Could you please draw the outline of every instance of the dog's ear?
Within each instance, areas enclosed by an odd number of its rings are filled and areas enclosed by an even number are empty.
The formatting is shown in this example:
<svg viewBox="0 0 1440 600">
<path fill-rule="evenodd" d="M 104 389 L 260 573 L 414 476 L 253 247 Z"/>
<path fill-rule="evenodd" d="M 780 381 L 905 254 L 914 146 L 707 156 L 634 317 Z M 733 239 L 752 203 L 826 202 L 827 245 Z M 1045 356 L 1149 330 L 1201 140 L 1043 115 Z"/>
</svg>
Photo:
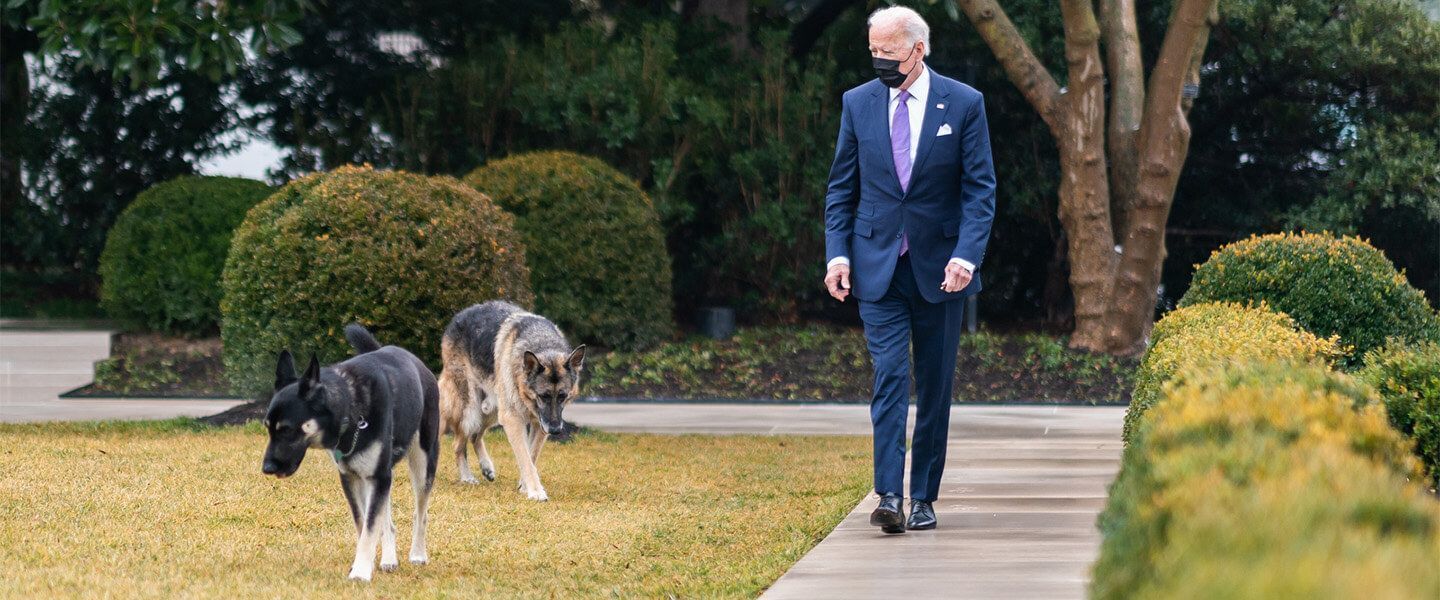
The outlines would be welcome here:
<svg viewBox="0 0 1440 600">
<path fill-rule="evenodd" d="M 524 369 L 527 374 L 532 375 L 538 372 L 542 366 L 540 359 L 533 352 L 526 350 L 524 353 Z"/>
<path fill-rule="evenodd" d="M 586 346 L 582 344 L 573 350 L 567 359 L 567 366 L 572 370 L 578 370 L 582 369 L 584 360 Z"/>
<path fill-rule="evenodd" d="M 296 380 L 295 367 L 293 356 L 287 348 L 278 355 L 276 372 L 275 391 L 278 391 Z"/>
<path fill-rule="evenodd" d="M 304 375 L 300 382 L 300 386 L 299 390 L 302 397 L 307 399 L 310 394 L 321 387 L 320 372 L 320 365 L 317 356 L 312 353 L 310 362 Z"/>
</svg>

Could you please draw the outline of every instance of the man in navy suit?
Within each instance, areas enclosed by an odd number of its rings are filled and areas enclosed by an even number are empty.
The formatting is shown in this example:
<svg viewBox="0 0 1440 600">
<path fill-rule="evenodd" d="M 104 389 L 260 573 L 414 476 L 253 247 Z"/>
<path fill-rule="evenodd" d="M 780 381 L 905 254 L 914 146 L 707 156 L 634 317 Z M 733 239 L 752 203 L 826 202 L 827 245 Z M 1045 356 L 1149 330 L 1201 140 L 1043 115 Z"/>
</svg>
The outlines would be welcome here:
<svg viewBox="0 0 1440 600">
<path fill-rule="evenodd" d="M 874 486 L 881 499 L 870 521 L 888 534 L 937 526 L 933 509 L 943 472 L 963 298 L 981 291 L 979 272 L 994 215 L 995 181 L 982 94 L 969 86 L 935 73 L 923 63 L 930 50 L 928 25 L 912 9 L 894 6 L 876 11 L 869 19 L 869 47 L 878 78 L 845 92 L 840 130 L 827 190 L 825 212 L 828 292 L 842 302 L 854 290 L 875 370 L 871 406 L 874 446 Z M 911 512 L 907 522 L 902 508 L 906 426 L 912 362 L 917 396 L 917 417 L 913 435 L 910 477 Z"/>
</svg>

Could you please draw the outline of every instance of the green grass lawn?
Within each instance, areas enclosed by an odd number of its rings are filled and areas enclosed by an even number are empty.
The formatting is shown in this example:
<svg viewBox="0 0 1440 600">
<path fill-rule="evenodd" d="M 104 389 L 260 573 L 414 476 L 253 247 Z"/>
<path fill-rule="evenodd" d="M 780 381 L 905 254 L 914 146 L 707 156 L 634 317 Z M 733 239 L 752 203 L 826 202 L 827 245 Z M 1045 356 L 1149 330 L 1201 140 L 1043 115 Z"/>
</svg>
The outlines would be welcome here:
<svg viewBox="0 0 1440 600">
<path fill-rule="evenodd" d="M 501 597 L 753 597 L 767 587 L 839 522 L 869 488 L 869 440 L 863 437 L 675 436 L 582 433 L 570 444 L 547 444 L 539 465 L 550 502 L 529 502 L 515 490 L 517 473 L 502 432 L 487 439 L 500 474 L 495 483 L 460 485 L 446 436 L 430 516 L 428 566 L 407 563 L 413 500 L 406 467 L 397 467 L 394 491 L 399 571 L 377 572 L 370 585 L 346 581 L 356 536 L 329 456 L 312 451 L 296 476 L 282 482 L 259 473 L 266 437 L 257 424 L 236 428 L 205 428 L 188 419 L 150 423 L 0 425 L 0 574 L 0 597 L 98 596 L 287 597 L 491 595 Z"/>
</svg>

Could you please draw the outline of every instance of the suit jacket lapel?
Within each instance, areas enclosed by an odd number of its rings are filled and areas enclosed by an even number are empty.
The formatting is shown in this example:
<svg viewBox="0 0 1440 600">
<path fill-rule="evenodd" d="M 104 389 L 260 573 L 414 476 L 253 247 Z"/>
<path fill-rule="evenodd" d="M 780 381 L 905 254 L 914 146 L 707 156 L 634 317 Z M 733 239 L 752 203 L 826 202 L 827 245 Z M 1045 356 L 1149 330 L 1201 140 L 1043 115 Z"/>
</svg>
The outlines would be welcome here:
<svg viewBox="0 0 1440 600">
<path fill-rule="evenodd" d="M 884 170 L 888 175 L 888 179 L 897 195 L 902 194 L 890 142 L 890 129 L 888 104 L 889 100 L 889 88 L 875 80 L 877 89 L 871 91 L 872 101 L 871 111 L 872 115 L 867 119 L 877 130 L 877 134 L 872 137 L 879 142 L 875 146 L 873 151 L 880 154 L 880 162 L 885 165 Z"/>
<path fill-rule="evenodd" d="M 939 128 L 951 106 L 948 97 L 950 90 L 945 81 L 936 73 L 932 71 L 930 75 L 930 91 L 926 106 L 920 134 L 920 138 L 915 160 L 913 164 L 910 189 L 914 189 L 918 175 L 923 167 L 937 136 Z"/>
</svg>

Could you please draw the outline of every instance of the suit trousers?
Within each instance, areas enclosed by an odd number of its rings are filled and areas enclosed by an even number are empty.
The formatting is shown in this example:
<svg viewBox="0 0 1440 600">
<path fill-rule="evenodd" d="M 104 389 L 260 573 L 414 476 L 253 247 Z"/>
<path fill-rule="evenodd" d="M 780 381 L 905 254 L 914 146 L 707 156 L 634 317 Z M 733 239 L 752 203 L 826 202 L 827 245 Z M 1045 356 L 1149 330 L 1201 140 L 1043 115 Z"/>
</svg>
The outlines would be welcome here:
<svg viewBox="0 0 1440 600">
<path fill-rule="evenodd" d="M 859 301 L 859 310 L 874 368 L 874 379 L 870 408 L 873 431 L 874 485 L 876 493 L 902 495 L 906 447 L 905 443 L 913 357 L 917 415 L 911 447 L 910 494 L 911 500 L 936 501 L 945 462 L 950 410 L 964 302 L 959 299 L 932 304 L 921 297 L 907 254 L 899 257 L 894 275 L 885 295 L 876 302 Z"/>
</svg>

